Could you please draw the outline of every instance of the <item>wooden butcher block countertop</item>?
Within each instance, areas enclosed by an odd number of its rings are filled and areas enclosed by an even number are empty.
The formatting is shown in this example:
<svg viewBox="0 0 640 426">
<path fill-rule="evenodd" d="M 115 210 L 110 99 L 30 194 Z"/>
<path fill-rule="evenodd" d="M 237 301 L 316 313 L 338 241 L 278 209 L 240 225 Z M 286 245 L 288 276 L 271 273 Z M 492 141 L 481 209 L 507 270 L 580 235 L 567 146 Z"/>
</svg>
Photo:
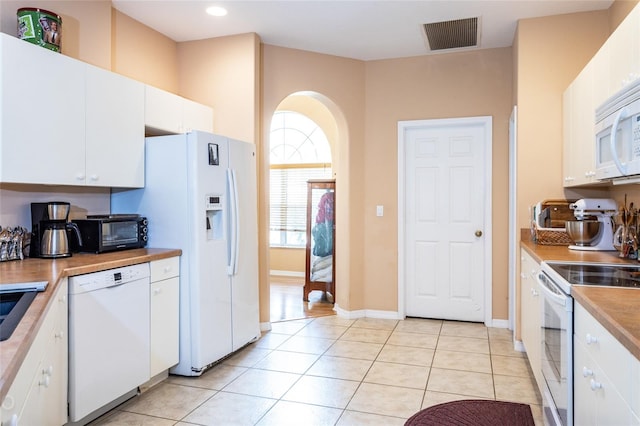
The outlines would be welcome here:
<svg viewBox="0 0 640 426">
<path fill-rule="evenodd" d="M 100 254 L 75 254 L 71 257 L 52 260 L 48 259 L 28 259 L 16 261 L 0 262 L 0 283 L 6 283 L 48 281 L 46 290 L 38 294 L 9 339 L 0 342 L 0 404 L 4 398 L 27 354 L 49 308 L 51 300 L 62 278 L 163 259 L 181 255 L 181 250 L 169 249 L 134 249 Z"/>
<path fill-rule="evenodd" d="M 640 289 L 634 288 L 606 287 L 573 285 L 570 294 L 624 346 L 640 361 Z M 537 245 L 531 241 L 528 230 L 522 233 L 521 246 L 540 262 L 545 261 L 557 261 L 610 263 L 631 265 L 638 266 L 638 261 L 620 258 L 617 252 L 591 252 L 570 250 L 565 246 L 553 246 Z"/>
</svg>

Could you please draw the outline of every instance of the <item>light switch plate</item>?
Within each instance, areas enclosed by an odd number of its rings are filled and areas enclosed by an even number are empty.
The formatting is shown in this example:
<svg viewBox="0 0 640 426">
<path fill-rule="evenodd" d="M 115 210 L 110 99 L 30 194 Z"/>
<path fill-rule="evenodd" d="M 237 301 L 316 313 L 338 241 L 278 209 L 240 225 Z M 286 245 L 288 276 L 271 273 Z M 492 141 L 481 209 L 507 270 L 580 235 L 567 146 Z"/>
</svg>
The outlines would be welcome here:
<svg viewBox="0 0 640 426">
<path fill-rule="evenodd" d="M 383 205 L 377 205 L 376 208 L 376 214 L 378 217 L 382 217 L 384 214 L 384 209 Z"/>
</svg>

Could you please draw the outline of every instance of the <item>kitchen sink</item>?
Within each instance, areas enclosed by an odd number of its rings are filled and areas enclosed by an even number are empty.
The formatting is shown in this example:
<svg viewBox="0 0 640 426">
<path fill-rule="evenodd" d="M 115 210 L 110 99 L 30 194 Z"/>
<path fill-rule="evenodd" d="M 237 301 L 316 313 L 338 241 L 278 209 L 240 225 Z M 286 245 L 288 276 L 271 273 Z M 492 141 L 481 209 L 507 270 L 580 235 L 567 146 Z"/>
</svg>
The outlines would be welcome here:
<svg viewBox="0 0 640 426">
<path fill-rule="evenodd" d="M 43 291 L 48 283 L 46 282 L 37 282 L 0 284 L 0 341 L 6 340 L 10 337 L 36 296 L 39 291 Z"/>
</svg>

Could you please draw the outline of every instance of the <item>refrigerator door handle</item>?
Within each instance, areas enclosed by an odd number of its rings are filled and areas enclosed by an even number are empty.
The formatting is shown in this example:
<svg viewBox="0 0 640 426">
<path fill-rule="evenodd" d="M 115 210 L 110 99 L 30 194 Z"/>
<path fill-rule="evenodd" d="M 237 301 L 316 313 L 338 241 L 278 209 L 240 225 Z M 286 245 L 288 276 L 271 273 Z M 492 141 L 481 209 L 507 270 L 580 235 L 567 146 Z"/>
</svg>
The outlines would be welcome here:
<svg viewBox="0 0 640 426">
<path fill-rule="evenodd" d="M 228 256 L 227 272 L 230 277 L 237 273 L 238 267 L 239 222 L 238 217 L 238 195 L 235 170 L 229 169 L 227 171 L 227 178 L 229 190 L 229 196 L 230 200 L 228 209 L 230 209 L 229 216 L 230 220 L 229 227 L 229 238 L 227 239 L 229 258 Z"/>
</svg>

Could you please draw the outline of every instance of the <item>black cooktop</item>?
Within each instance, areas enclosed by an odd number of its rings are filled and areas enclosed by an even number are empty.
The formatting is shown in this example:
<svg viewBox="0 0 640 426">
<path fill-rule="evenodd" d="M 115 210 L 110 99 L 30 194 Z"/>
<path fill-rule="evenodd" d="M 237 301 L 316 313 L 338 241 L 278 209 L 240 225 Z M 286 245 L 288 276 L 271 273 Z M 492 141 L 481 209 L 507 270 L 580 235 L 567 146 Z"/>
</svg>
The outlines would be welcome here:
<svg viewBox="0 0 640 426">
<path fill-rule="evenodd" d="M 620 287 L 640 288 L 640 264 L 636 267 L 619 265 L 583 264 L 557 263 L 547 263 L 552 269 L 566 280 L 569 284 Z"/>
</svg>

